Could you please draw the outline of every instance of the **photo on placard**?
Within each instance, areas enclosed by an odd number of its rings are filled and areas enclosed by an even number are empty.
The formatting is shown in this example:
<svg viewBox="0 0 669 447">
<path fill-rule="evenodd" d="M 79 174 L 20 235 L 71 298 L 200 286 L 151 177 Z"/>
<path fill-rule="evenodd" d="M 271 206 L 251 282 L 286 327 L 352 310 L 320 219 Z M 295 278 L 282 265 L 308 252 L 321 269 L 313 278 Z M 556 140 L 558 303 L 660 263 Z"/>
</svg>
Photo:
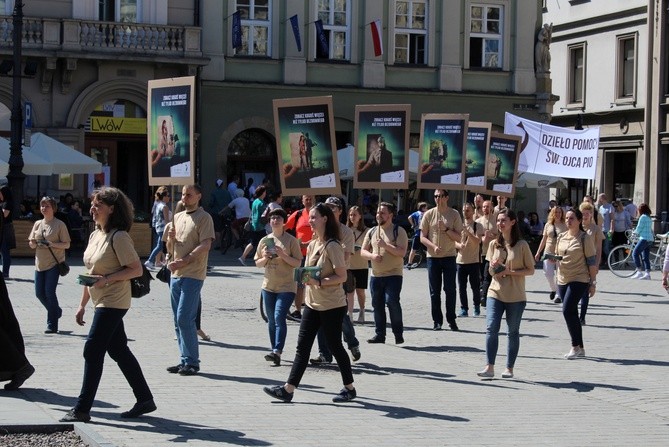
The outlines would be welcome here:
<svg viewBox="0 0 669 447">
<path fill-rule="evenodd" d="M 515 196 L 515 184 L 518 173 L 517 169 L 519 158 L 521 137 L 497 133 L 492 133 L 486 157 L 486 194 L 495 195 L 500 195 L 511 197 Z"/>
<path fill-rule="evenodd" d="M 354 188 L 403 189 L 408 188 L 409 136 L 410 105 L 357 105 L 355 111 L 355 127 Z"/>
<path fill-rule="evenodd" d="M 334 121 L 332 109 L 332 96 L 303 98 L 279 99 L 273 100 L 274 117 L 277 146 L 277 154 L 280 165 L 280 179 L 284 196 L 308 194 L 312 195 L 341 194 L 334 133 Z"/>
<path fill-rule="evenodd" d="M 148 81 L 147 130 L 148 163 L 149 184 L 153 186 L 166 184 L 175 185 L 194 184 L 194 139 L 193 135 L 195 114 L 194 107 L 194 93 L 195 77 L 183 77 Z"/>
<path fill-rule="evenodd" d="M 465 160 L 465 149 L 469 114 L 423 114 L 421 120 L 421 136 L 419 150 L 420 157 L 419 161 L 418 188 L 423 189 L 439 189 L 444 188 L 454 190 L 464 189 Z"/>
<path fill-rule="evenodd" d="M 486 164 L 486 155 L 491 133 L 491 123 L 479 122 L 469 122 L 467 134 L 467 140 L 465 156 L 465 185 L 466 189 L 472 192 L 482 192 L 487 189 L 485 172 Z"/>
</svg>

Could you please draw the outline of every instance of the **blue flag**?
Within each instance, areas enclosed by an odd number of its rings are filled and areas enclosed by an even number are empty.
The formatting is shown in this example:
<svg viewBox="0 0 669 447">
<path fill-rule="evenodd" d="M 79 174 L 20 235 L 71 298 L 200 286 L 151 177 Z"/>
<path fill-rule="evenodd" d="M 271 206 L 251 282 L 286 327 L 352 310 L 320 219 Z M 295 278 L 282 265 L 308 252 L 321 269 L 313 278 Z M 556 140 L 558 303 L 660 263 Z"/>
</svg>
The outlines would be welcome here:
<svg viewBox="0 0 669 447">
<path fill-rule="evenodd" d="M 242 46 L 242 36 L 241 21 L 240 12 L 238 11 L 232 14 L 232 45 L 234 49 L 240 49 Z"/>
<path fill-rule="evenodd" d="M 290 16 L 290 20 L 298 51 L 301 52 L 302 50 L 300 34 L 299 26 L 298 21 L 298 17 L 299 16 L 295 15 L 291 17 Z"/>
<path fill-rule="evenodd" d="M 321 51 L 322 56 L 325 58 L 329 58 L 329 45 L 324 31 L 323 24 L 322 20 L 318 20 L 314 22 L 316 29 L 317 36 L 316 34 L 317 41 Z"/>
</svg>

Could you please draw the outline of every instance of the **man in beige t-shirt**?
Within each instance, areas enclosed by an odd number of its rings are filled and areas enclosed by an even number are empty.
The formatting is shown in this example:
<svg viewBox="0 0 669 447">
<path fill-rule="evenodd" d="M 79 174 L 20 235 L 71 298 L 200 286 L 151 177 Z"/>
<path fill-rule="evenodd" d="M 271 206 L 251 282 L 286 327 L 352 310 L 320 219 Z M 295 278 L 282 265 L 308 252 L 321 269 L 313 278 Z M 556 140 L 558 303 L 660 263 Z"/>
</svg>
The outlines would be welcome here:
<svg viewBox="0 0 669 447">
<path fill-rule="evenodd" d="M 485 259 L 489 244 L 493 240 L 497 238 L 498 232 L 496 221 L 496 214 L 493 213 L 493 206 L 490 200 L 484 201 L 482 206 L 483 216 L 477 219 L 476 222 L 483 226 L 484 234 L 481 240 L 482 244 L 481 275 L 482 280 L 481 285 L 481 305 L 485 308 L 485 302 L 490 284 L 492 279 L 488 271 L 489 261 Z"/>
<path fill-rule="evenodd" d="M 480 304 L 481 300 L 480 287 L 480 271 L 479 273 L 481 239 L 484 233 L 483 226 L 474 220 L 474 206 L 470 203 L 466 203 L 463 207 L 464 227 L 460 241 L 455 243 L 459 253 L 456 258 L 458 286 L 461 308 L 459 316 L 464 317 L 469 316 L 469 310 L 467 292 L 467 282 L 469 281 L 472 290 L 474 309 L 474 316 L 480 316 Z"/>
<path fill-rule="evenodd" d="M 425 213 L 421 223 L 421 241 L 427 250 L 427 265 L 432 317 L 434 325 L 433 330 L 442 330 L 444 316 L 441 307 L 441 293 L 442 283 L 446 298 L 446 319 L 452 331 L 458 331 L 455 309 L 456 299 L 456 251 L 455 242 L 460 240 L 463 227 L 461 218 L 459 213 L 448 206 L 449 193 L 444 189 L 436 189 L 434 195 L 436 206 Z"/>
<path fill-rule="evenodd" d="M 201 299 L 201 291 L 206 274 L 208 255 L 211 244 L 215 237 L 212 217 L 199 205 L 202 194 L 199 185 L 187 185 L 183 187 L 181 200 L 186 210 L 176 214 L 169 228 L 163 235 L 167 243 L 169 262 L 167 266 L 171 273 L 170 290 L 177 339 L 181 355 L 180 364 L 168 368 L 169 372 L 184 375 L 194 375 L 198 373 L 200 364 L 196 325 L 197 310 Z"/>
<path fill-rule="evenodd" d="M 386 333 L 386 319 L 385 306 L 387 305 L 390 317 L 391 327 L 394 334 L 396 344 L 404 343 L 402 313 L 400 298 L 403 276 L 403 260 L 408 244 L 408 237 L 404 229 L 393 223 L 393 219 L 396 213 L 394 204 L 382 201 L 377 208 L 376 218 L 378 226 L 371 229 L 366 235 L 361 248 L 361 256 L 371 261 L 372 271 L 370 285 L 374 315 L 376 335 L 367 341 L 371 343 L 385 343 Z"/>
</svg>

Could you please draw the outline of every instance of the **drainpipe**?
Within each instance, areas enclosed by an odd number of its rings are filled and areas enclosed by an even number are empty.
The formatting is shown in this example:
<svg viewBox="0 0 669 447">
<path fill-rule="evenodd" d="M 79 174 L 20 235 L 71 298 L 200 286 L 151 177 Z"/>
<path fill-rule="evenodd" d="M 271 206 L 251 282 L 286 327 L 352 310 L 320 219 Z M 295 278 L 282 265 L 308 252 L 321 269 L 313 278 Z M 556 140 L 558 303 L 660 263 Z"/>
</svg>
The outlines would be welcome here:
<svg viewBox="0 0 669 447">
<path fill-rule="evenodd" d="M 656 107 L 654 98 L 653 79 L 653 74 L 655 70 L 654 55 L 655 15 L 655 0 L 648 1 L 648 13 L 647 17 L 648 29 L 648 49 L 647 60 L 649 65 L 646 78 L 646 108 L 644 112 L 645 122 L 645 133 L 643 146 L 644 154 L 644 184 L 643 201 L 647 204 L 649 199 L 650 183 L 651 142 L 652 124 L 652 119 L 655 119 L 657 113 L 652 113 Z"/>
</svg>

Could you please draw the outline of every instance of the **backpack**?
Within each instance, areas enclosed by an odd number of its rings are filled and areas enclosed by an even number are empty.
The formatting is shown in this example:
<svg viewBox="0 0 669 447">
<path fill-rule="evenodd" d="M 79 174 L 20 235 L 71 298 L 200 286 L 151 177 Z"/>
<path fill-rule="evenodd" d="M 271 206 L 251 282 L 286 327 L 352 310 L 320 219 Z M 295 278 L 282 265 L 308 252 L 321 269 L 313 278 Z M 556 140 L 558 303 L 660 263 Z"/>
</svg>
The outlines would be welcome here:
<svg viewBox="0 0 669 447">
<path fill-rule="evenodd" d="M 138 298 L 142 297 L 146 295 L 150 292 L 150 281 L 154 279 L 149 271 L 144 264 L 140 264 L 142 265 L 142 274 L 141 276 L 130 279 L 131 289 L 131 296 L 134 298 Z M 114 236 L 118 230 L 115 230 L 111 237 L 111 246 L 116 256 L 116 253 L 113 242 Z"/>
<path fill-rule="evenodd" d="M 396 223 L 394 223 L 393 228 L 393 242 L 397 242 L 398 232 L 399 225 Z M 370 240 L 371 240 L 373 233 L 377 228 L 378 230 L 378 225 L 376 226 L 371 228 L 369 233 L 370 235 Z"/>
<path fill-rule="evenodd" d="M 298 221 L 301 217 L 302 213 L 305 209 L 303 208 L 297 211 L 296 212 L 296 219 L 295 217 L 293 228 L 289 228 L 285 230 L 288 233 L 294 237 L 296 237 L 296 229 Z"/>
</svg>

